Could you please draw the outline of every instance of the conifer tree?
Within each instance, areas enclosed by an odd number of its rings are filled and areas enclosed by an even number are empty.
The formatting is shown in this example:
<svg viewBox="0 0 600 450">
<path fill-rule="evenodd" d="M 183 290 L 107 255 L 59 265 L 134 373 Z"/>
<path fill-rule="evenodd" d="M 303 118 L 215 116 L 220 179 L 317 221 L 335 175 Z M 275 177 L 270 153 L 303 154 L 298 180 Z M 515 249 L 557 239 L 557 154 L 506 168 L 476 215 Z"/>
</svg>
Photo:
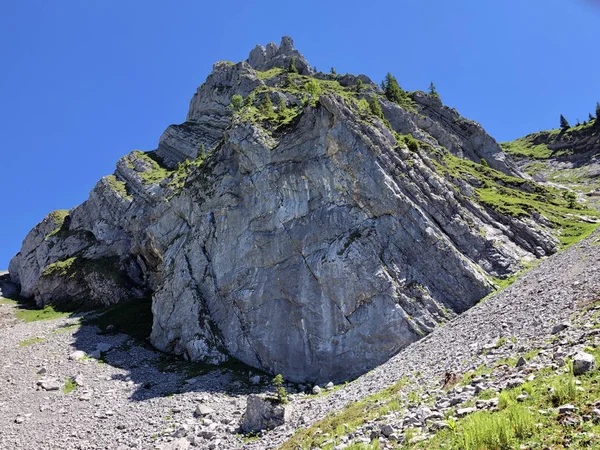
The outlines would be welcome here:
<svg viewBox="0 0 600 450">
<path fill-rule="evenodd" d="M 384 79 L 384 87 L 385 95 L 389 100 L 399 104 L 402 103 L 406 96 L 405 92 L 402 89 L 399 85 L 395 77 L 389 72 Z"/>
<path fill-rule="evenodd" d="M 596 118 L 597 122 L 595 123 L 598 123 L 600 118 L 600 102 L 597 102 L 596 107 Z"/>
<path fill-rule="evenodd" d="M 363 81 L 359 78 L 358 78 L 356 83 L 355 88 L 357 92 L 361 92 L 363 90 L 364 86 L 364 85 Z"/>
<path fill-rule="evenodd" d="M 298 71 L 295 64 L 295 58 L 296 57 L 292 56 L 288 67 L 288 72 L 291 73 L 298 73 Z"/>
<path fill-rule="evenodd" d="M 429 86 L 429 95 L 439 98 L 440 97 L 437 91 L 435 84 L 432 81 Z"/>
<path fill-rule="evenodd" d="M 260 108 L 262 114 L 268 118 L 272 118 L 274 115 L 274 110 L 272 101 L 270 96 L 268 92 L 265 95 L 265 99 Z"/>
<path fill-rule="evenodd" d="M 589 121 L 591 121 L 595 119 L 593 115 L 590 113 L 589 114 Z"/>
<path fill-rule="evenodd" d="M 371 111 L 374 115 L 380 118 L 384 118 L 383 113 L 380 105 L 378 100 L 376 96 L 372 96 L 369 103 Z"/>
<path fill-rule="evenodd" d="M 566 118 L 561 114 L 560 117 L 560 128 L 564 130 L 570 128 L 570 125 Z"/>
</svg>

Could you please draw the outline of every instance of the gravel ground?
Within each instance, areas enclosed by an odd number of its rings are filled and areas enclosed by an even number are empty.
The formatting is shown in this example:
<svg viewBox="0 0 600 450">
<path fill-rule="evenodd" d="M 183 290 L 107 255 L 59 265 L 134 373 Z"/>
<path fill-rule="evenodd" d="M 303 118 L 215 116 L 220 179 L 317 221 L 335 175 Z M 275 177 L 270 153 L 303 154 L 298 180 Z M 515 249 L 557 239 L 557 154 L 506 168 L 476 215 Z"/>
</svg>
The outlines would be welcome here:
<svg viewBox="0 0 600 450">
<path fill-rule="evenodd" d="M 13 321 L 10 304 L 0 306 L 0 449 L 119 449 L 184 448 L 188 445 L 217 449 L 240 448 L 256 450 L 275 448 L 300 428 L 311 424 L 327 414 L 392 384 L 403 377 L 409 377 L 423 389 L 438 388 L 446 372 L 463 373 L 507 355 L 505 351 L 481 353 L 484 346 L 491 347 L 502 336 L 510 338 L 512 353 L 542 345 L 552 334 L 553 325 L 569 320 L 584 302 L 597 299 L 600 294 L 600 270 L 599 233 L 546 260 L 507 289 L 481 303 L 422 340 L 408 347 L 386 363 L 343 387 L 324 396 L 317 397 L 293 396 L 291 422 L 250 441 L 244 440 L 237 434 L 248 394 L 266 389 L 248 384 L 248 374 L 225 370 L 212 370 L 200 375 L 181 370 L 182 364 L 167 371 L 164 356 L 122 334 L 103 334 L 94 326 L 80 324 L 80 317 L 25 323 Z M 77 349 L 92 355 L 99 345 L 111 348 L 95 358 L 71 359 Z M 204 404 L 213 410 L 204 417 L 194 417 L 198 404 Z M 72 377 L 81 385 L 67 394 L 63 388 Z"/>
</svg>

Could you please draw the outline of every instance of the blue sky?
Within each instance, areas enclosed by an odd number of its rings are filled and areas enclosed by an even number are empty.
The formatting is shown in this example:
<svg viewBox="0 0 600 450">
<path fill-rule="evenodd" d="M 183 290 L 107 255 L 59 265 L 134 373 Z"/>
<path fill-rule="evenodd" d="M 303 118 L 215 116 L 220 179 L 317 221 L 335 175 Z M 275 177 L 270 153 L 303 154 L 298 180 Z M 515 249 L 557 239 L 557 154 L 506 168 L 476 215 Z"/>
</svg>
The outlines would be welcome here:
<svg viewBox="0 0 600 450">
<path fill-rule="evenodd" d="M 28 231 L 52 209 L 68 209 L 85 200 L 98 178 L 113 172 L 117 159 L 133 149 L 153 150 L 167 125 L 184 121 L 190 98 L 218 60 L 240 61 L 257 43 L 279 42 L 282 35 L 290 35 L 311 64 L 324 71 L 333 66 L 337 72 L 365 73 L 378 83 L 389 70 L 406 90 L 424 89 L 434 80 L 444 102 L 464 115 L 481 123 L 498 141 L 508 140 L 542 129 L 557 127 L 560 113 L 573 122 L 586 119 L 600 99 L 600 59 L 598 55 L 598 31 L 600 27 L 600 2 L 596 0 L 507 0 L 492 2 L 477 0 L 366 1 L 229 1 L 225 2 L 141 0 L 65 0 L 57 1 L 25 0 L 0 2 L 0 37 L 3 47 L 0 74 L 0 170 L 4 187 L 0 224 L 0 269 L 6 268 Z"/>
</svg>

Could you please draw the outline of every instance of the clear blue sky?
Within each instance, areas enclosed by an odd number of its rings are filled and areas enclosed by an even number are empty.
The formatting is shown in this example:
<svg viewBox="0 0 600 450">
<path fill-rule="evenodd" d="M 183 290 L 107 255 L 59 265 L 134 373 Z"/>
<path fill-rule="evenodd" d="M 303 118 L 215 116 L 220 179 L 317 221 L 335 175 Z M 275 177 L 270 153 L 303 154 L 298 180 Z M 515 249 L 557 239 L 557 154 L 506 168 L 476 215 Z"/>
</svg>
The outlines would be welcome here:
<svg viewBox="0 0 600 450">
<path fill-rule="evenodd" d="M 184 122 L 190 98 L 217 60 L 241 61 L 257 43 L 279 42 L 282 35 L 290 35 L 311 64 L 324 71 L 334 66 L 338 73 L 365 73 L 378 83 L 389 70 L 406 90 L 424 89 L 434 80 L 445 103 L 458 109 L 464 116 L 479 121 L 498 141 L 509 140 L 534 131 L 556 127 L 561 112 L 572 122 L 585 119 L 600 99 L 600 60 L 599 56 L 600 4 L 599 0 L 483 0 L 360 1 L 207 1 L 119 0 L 1 1 L 0 6 L 0 39 L 2 46 L 0 73 L 0 171 L 4 187 L 0 224 L 0 269 L 5 268 L 28 231 L 52 209 L 68 209 L 84 201 L 98 178 L 113 172 L 117 158 L 134 149 L 152 150 L 168 124 Z"/>
</svg>

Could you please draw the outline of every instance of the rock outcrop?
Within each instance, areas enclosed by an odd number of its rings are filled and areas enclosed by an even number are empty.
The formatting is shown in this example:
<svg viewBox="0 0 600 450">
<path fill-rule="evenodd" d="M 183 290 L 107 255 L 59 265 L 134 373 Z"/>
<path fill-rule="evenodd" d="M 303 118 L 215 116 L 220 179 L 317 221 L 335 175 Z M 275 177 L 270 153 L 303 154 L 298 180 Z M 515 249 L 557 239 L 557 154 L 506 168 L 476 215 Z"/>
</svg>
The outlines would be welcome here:
<svg viewBox="0 0 600 450">
<path fill-rule="evenodd" d="M 545 197 L 563 208 L 565 199 L 527 179 L 478 124 L 464 119 L 433 97 L 419 92 L 410 95 L 410 105 L 400 105 L 387 100 L 380 88 L 367 78 L 314 73 L 286 36 L 279 47 L 273 44 L 253 49 L 247 63 L 218 62 L 192 99 L 185 124 L 169 126 L 153 153 L 133 152 L 119 160 L 115 173 L 100 180 L 86 202 L 67 213 L 53 213 L 29 233 L 10 267 L 11 278 L 22 285 L 22 293 L 42 304 L 86 300 L 91 305 L 112 303 L 126 297 L 152 295 L 154 323 L 151 339 L 156 348 L 215 364 L 232 357 L 290 380 L 317 382 L 352 378 L 372 368 L 458 313 L 465 311 L 494 289 L 494 278 L 506 278 L 521 269 L 523 263 L 555 252 L 559 246 L 558 231 L 542 209 L 528 208 Z"/>
</svg>

